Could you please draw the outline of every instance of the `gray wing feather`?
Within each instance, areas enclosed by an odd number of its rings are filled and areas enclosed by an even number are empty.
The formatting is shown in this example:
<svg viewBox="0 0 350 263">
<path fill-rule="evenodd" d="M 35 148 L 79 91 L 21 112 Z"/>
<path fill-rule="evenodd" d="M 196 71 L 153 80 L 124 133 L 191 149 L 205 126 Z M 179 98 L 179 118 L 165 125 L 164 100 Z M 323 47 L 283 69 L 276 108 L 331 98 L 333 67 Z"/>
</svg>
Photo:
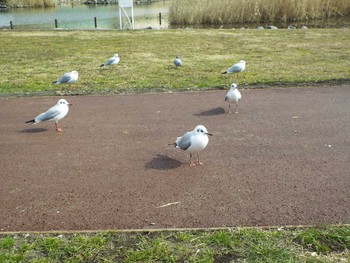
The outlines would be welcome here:
<svg viewBox="0 0 350 263">
<path fill-rule="evenodd" d="M 64 75 L 60 77 L 57 81 L 58 82 L 63 83 L 67 83 L 71 78 L 70 74 L 64 74 Z"/>
<path fill-rule="evenodd" d="M 181 149 L 183 150 L 187 150 L 191 145 L 191 139 L 192 133 L 190 132 L 185 133 L 182 137 L 178 137 L 176 141 L 176 147 Z"/>
<path fill-rule="evenodd" d="M 115 60 L 115 58 L 113 57 L 111 58 L 109 58 L 104 64 L 104 65 L 108 65 L 112 64 Z"/>
<path fill-rule="evenodd" d="M 227 71 L 233 73 L 233 72 L 237 72 L 241 70 L 241 67 L 240 66 L 235 64 L 236 65 L 231 66 Z"/>
<path fill-rule="evenodd" d="M 181 66 L 182 64 L 182 63 L 180 59 L 176 59 L 175 58 L 174 63 L 176 66 Z"/>
<path fill-rule="evenodd" d="M 61 114 L 61 112 L 57 107 L 55 108 L 53 107 L 46 112 L 42 113 L 35 118 L 35 122 L 38 122 L 47 121 L 51 120 L 55 118 Z"/>
</svg>

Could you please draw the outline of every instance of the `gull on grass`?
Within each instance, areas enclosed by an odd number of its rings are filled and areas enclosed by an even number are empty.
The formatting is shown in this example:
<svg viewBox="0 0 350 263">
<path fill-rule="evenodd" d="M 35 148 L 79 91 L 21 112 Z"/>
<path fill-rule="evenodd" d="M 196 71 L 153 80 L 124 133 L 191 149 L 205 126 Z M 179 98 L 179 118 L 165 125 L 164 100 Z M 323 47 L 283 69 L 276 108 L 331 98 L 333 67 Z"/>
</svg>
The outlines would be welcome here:
<svg viewBox="0 0 350 263">
<path fill-rule="evenodd" d="M 120 60 L 120 56 L 119 58 L 118 54 L 114 54 L 114 56 L 110 57 L 107 61 L 100 65 L 100 67 L 102 67 L 110 65 L 118 64 Z"/>
<path fill-rule="evenodd" d="M 58 78 L 56 81 L 52 82 L 54 84 L 71 83 L 73 83 L 77 81 L 78 79 L 78 72 L 74 70 L 75 71 L 68 72 Z"/>
<path fill-rule="evenodd" d="M 238 73 L 239 73 L 245 70 L 246 64 L 247 63 L 243 60 L 239 61 L 239 62 L 234 64 L 230 67 L 224 72 L 221 74 L 227 74 L 236 73 L 237 77 L 238 80 Z"/>
<path fill-rule="evenodd" d="M 181 66 L 182 66 L 182 62 L 179 56 L 176 56 L 173 62 L 176 67 L 177 68 Z"/>
</svg>

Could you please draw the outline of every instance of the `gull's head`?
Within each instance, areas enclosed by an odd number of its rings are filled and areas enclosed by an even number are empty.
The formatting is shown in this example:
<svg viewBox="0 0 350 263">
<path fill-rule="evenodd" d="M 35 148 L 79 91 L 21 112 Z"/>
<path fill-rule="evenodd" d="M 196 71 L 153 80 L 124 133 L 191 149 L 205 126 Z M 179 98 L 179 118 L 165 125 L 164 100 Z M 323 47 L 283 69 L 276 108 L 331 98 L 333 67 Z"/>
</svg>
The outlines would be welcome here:
<svg viewBox="0 0 350 263">
<path fill-rule="evenodd" d="M 247 63 L 243 60 L 239 60 L 241 61 L 238 63 L 242 64 L 246 64 Z"/>
<path fill-rule="evenodd" d="M 70 72 L 74 75 L 78 75 L 78 72 L 74 70 L 75 71 Z"/>
<path fill-rule="evenodd" d="M 119 57 L 118 54 L 114 54 L 114 57 Z"/>
<path fill-rule="evenodd" d="M 194 133 L 199 134 L 212 136 L 212 135 L 210 132 L 209 134 L 205 126 L 201 125 L 198 125 L 198 127 L 197 125 L 193 131 Z"/>
<path fill-rule="evenodd" d="M 180 58 L 177 54 L 175 58 L 178 59 Z"/>
<path fill-rule="evenodd" d="M 69 103 L 64 99 L 60 99 L 57 103 L 59 105 L 68 105 L 66 106 L 71 105 L 73 104 Z"/>
<path fill-rule="evenodd" d="M 230 89 L 233 90 L 237 88 L 237 84 L 236 83 L 232 83 Z"/>
</svg>

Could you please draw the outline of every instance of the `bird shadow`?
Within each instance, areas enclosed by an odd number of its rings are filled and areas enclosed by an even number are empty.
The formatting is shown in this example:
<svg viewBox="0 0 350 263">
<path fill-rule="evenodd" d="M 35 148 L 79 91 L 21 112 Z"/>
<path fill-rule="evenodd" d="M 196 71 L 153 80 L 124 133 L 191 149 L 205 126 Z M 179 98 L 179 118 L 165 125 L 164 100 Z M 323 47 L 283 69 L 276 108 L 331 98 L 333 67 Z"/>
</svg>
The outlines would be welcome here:
<svg viewBox="0 0 350 263">
<path fill-rule="evenodd" d="M 211 116 L 223 114 L 226 112 L 225 109 L 221 107 L 217 107 L 217 108 L 212 109 L 204 111 L 203 111 L 199 113 L 193 114 L 196 116 Z"/>
<path fill-rule="evenodd" d="M 19 132 L 22 133 L 38 133 L 47 131 L 47 129 L 45 128 L 28 128 L 30 129 L 25 129 Z"/>
<path fill-rule="evenodd" d="M 181 166 L 182 164 L 181 162 L 175 159 L 169 157 L 165 155 L 160 155 L 158 154 L 151 160 L 145 164 L 146 169 L 163 170 L 174 169 Z"/>
</svg>

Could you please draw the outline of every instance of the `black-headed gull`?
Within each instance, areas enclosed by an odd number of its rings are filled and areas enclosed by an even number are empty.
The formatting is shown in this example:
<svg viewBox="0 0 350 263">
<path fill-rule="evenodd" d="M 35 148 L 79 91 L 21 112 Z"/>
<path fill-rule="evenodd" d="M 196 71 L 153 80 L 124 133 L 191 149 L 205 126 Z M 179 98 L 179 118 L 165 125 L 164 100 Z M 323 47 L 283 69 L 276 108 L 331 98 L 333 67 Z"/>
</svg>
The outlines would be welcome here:
<svg viewBox="0 0 350 263">
<path fill-rule="evenodd" d="M 224 72 L 221 74 L 227 74 L 236 73 L 237 75 L 237 80 L 238 78 L 238 73 L 239 73 L 245 70 L 246 62 L 243 60 L 239 61 L 238 63 L 234 64 Z"/>
<path fill-rule="evenodd" d="M 118 64 L 120 60 L 119 56 L 117 55 L 119 54 L 113 54 L 115 55 L 107 60 L 107 61 L 100 65 L 100 67 L 108 66 L 109 65 Z"/>
<path fill-rule="evenodd" d="M 238 113 L 238 103 L 241 99 L 242 98 L 241 94 L 237 88 L 237 84 L 233 83 L 232 82 L 231 86 L 226 95 L 225 100 L 229 102 L 229 107 L 228 114 L 230 111 L 230 105 L 231 103 L 235 103 L 236 105 L 236 112 L 234 113 Z"/>
<path fill-rule="evenodd" d="M 70 71 L 72 72 L 68 72 L 58 78 L 56 81 L 52 82 L 54 84 L 69 83 L 73 83 L 77 81 L 78 79 L 78 72 L 76 71 Z"/>
<path fill-rule="evenodd" d="M 176 56 L 173 62 L 176 67 L 176 68 L 180 66 L 182 66 L 182 62 L 179 56 Z"/>
<path fill-rule="evenodd" d="M 176 141 L 173 145 L 177 148 L 179 148 L 190 153 L 190 166 L 203 165 L 199 158 L 199 152 L 203 151 L 207 145 L 209 141 L 208 135 L 212 136 L 212 134 L 207 131 L 206 127 L 202 125 L 197 125 L 192 131 L 186 132 L 183 136 L 179 137 L 177 137 Z M 198 160 L 196 163 L 192 163 L 192 154 L 193 154 L 196 153 L 198 158 Z"/>
<path fill-rule="evenodd" d="M 62 129 L 58 128 L 57 123 L 58 121 L 66 116 L 69 110 L 69 105 L 73 105 L 69 103 L 64 99 L 60 99 L 55 105 L 45 112 L 40 114 L 33 119 L 25 122 L 26 123 L 36 124 L 45 121 L 55 121 L 55 123 L 56 131 L 59 132 L 63 131 Z"/>
</svg>

